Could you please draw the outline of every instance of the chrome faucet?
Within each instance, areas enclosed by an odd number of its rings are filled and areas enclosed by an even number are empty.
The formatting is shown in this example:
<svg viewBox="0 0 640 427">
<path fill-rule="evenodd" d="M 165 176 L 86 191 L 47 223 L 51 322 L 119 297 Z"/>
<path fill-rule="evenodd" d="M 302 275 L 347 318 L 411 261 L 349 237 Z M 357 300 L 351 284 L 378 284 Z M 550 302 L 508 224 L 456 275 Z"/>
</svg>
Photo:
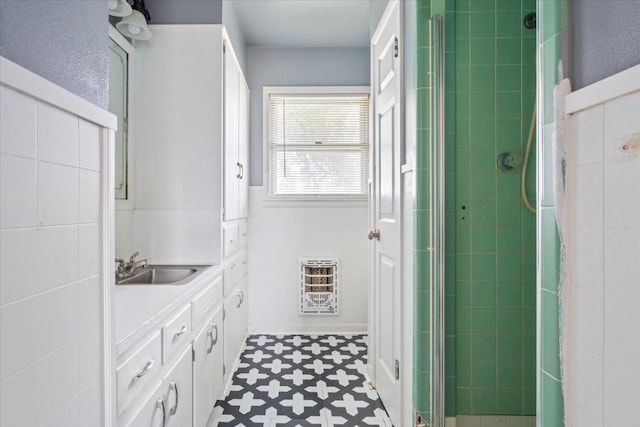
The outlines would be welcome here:
<svg viewBox="0 0 640 427">
<path fill-rule="evenodd" d="M 117 264 L 117 277 L 120 279 L 128 277 L 134 274 L 135 270 L 141 267 L 146 269 L 148 266 L 148 261 L 145 259 L 136 261 L 135 258 L 139 256 L 139 252 L 135 252 L 130 258 L 128 262 L 126 262 L 120 258 L 116 258 L 115 261 Z"/>
</svg>

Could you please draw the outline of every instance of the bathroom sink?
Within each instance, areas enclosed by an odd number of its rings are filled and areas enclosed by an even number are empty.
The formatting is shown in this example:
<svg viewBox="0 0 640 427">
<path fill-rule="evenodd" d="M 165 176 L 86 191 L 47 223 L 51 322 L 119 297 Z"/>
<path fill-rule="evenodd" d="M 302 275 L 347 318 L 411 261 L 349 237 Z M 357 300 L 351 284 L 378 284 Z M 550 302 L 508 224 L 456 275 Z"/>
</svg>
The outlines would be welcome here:
<svg viewBox="0 0 640 427">
<path fill-rule="evenodd" d="M 191 282 L 191 280 L 209 266 L 187 266 L 165 265 L 151 265 L 146 268 L 140 268 L 131 276 L 124 279 L 117 279 L 115 284 L 122 285 L 184 285 Z"/>
</svg>

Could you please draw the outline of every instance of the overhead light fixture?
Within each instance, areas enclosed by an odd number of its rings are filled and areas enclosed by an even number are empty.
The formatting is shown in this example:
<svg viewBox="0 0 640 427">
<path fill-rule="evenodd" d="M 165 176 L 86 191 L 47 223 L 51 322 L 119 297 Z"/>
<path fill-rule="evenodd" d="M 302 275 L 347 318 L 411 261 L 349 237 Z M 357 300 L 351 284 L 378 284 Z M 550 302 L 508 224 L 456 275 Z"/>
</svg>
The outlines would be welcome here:
<svg viewBox="0 0 640 427">
<path fill-rule="evenodd" d="M 132 11 L 128 16 L 124 17 L 121 21 L 116 24 L 116 28 L 124 35 L 130 38 L 140 40 L 146 40 L 150 39 L 152 35 L 146 24 L 150 19 L 150 15 L 144 4 L 144 0 L 134 0 Z"/>
<path fill-rule="evenodd" d="M 109 15 L 119 17 L 124 17 L 130 15 L 132 11 L 132 9 L 127 0 L 109 0 L 108 4 L 109 8 Z"/>
</svg>

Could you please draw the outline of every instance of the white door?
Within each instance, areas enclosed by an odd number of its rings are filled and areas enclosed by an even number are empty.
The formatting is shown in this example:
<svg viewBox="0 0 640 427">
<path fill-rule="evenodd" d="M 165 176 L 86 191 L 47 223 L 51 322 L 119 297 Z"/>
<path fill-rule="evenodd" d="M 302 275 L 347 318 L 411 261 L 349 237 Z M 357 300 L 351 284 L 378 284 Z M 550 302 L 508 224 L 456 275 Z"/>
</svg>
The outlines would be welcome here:
<svg viewBox="0 0 640 427">
<path fill-rule="evenodd" d="M 233 220 L 238 218 L 238 184 L 241 171 L 238 159 L 239 123 L 239 88 L 240 84 L 238 66 L 232 55 L 225 53 L 224 58 L 224 166 L 224 220 L 228 221 Z"/>
<path fill-rule="evenodd" d="M 400 76 L 398 50 L 400 23 L 398 1 L 391 0 L 372 39 L 372 65 L 373 73 L 372 90 L 374 107 L 373 122 L 374 145 L 372 159 L 373 164 L 372 223 L 373 229 L 369 235 L 373 245 L 373 287 L 375 295 L 374 330 L 374 363 L 376 388 L 394 424 L 400 426 L 401 390 L 400 376 L 401 344 L 401 156 L 401 119 Z"/>
</svg>

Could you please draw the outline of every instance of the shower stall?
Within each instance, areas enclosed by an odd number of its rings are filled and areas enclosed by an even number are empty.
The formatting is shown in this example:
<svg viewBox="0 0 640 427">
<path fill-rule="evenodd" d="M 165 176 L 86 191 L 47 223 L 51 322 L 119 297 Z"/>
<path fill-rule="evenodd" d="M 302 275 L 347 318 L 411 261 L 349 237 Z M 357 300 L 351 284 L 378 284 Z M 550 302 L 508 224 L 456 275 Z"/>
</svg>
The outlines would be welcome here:
<svg viewBox="0 0 640 427">
<path fill-rule="evenodd" d="M 492 419 L 496 426 L 517 425 L 534 426 L 536 411 L 536 218 L 535 208 L 536 54 L 536 0 L 426 0 L 417 2 L 416 100 L 417 106 L 416 185 L 416 227 L 419 231 L 415 247 L 416 281 L 414 356 L 414 401 L 417 412 L 417 422 L 431 420 L 433 426 L 485 427 Z"/>
</svg>

